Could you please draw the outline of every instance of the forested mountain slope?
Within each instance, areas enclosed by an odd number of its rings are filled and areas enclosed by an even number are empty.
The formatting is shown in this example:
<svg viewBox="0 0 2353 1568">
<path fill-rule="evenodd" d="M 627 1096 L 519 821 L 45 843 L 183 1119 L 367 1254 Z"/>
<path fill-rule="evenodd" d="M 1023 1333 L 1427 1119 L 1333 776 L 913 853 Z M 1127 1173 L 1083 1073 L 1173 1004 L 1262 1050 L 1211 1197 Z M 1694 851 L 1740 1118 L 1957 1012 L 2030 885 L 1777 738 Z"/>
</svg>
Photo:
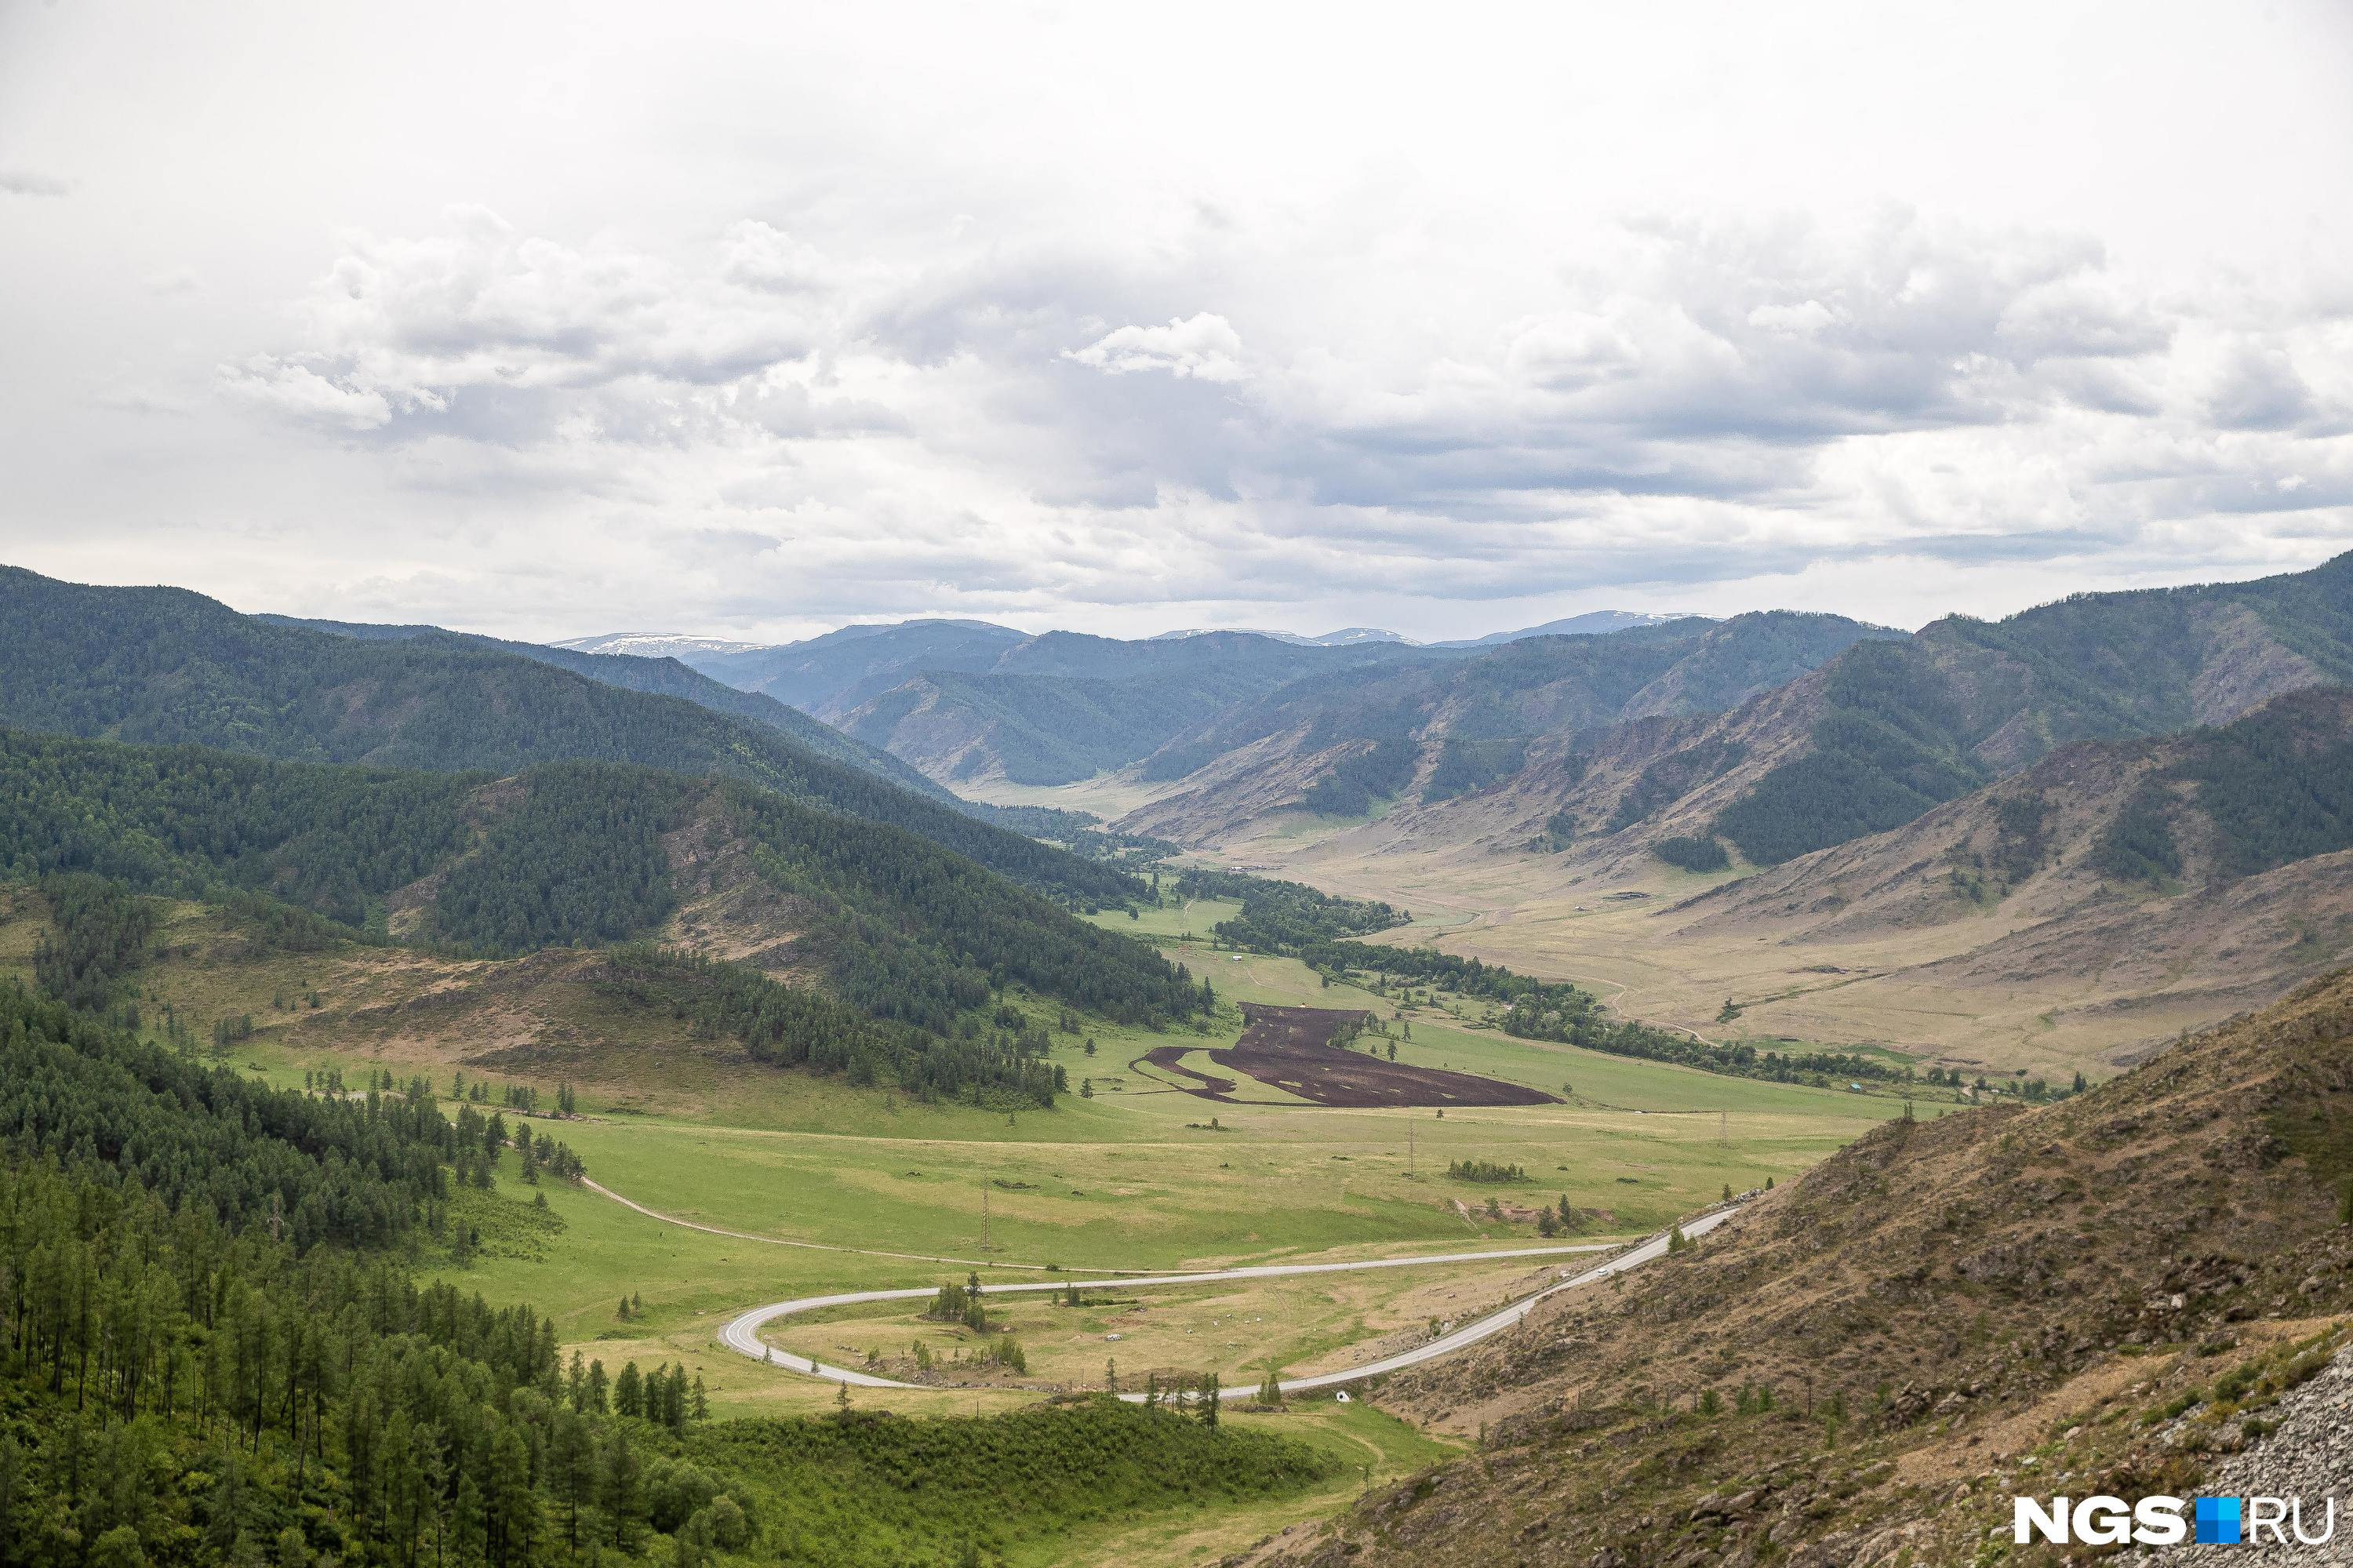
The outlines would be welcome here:
<svg viewBox="0 0 2353 1568">
<path fill-rule="evenodd" d="M 1773 914 L 1802 921 L 1810 935 L 1826 935 L 1944 923 L 2021 899 L 2053 916 L 2104 890 L 2139 900 L 2195 898 L 2316 857 L 2353 850 L 2353 690 L 2327 686 L 2278 697 L 2231 724 L 2144 740 L 2076 743 L 2016 775 L 1935 809 L 1905 827 L 1826 849 L 1726 885 L 1697 905 L 1713 920 L 1745 921 Z"/>
<path fill-rule="evenodd" d="M 208 745 L 276 758 L 419 768 L 510 771 L 557 758 L 587 758 L 725 774 L 847 814 L 902 827 L 1026 884 L 1072 899 L 1118 901 L 1130 885 L 1118 873 L 965 815 L 817 753 L 782 733 L 673 697 L 617 688 L 533 659 L 457 640 L 358 640 L 262 621 L 183 589 L 86 588 L 0 567 L 0 725 L 140 742 Z"/>
<path fill-rule="evenodd" d="M 1847 1010 L 1899 1018 L 1933 991 L 1984 1015 L 2015 1015 L 2033 1037 L 2061 1031 L 2113 1060 L 2138 1054 L 2133 1037 L 2166 1036 L 2182 1015 L 2216 1018 L 2266 1002 L 2297 982 L 2353 959 L 2353 693 L 2333 686 L 2284 695 L 2229 725 L 2147 740 L 2075 743 L 2010 778 L 1936 808 L 1905 826 L 1816 852 L 1661 911 L 1658 939 L 1696 953 L 1754 950 L 1760 940 L 1830 975 L 1790 986 L 1735 985 L 1745 1014 L 1725 1032 L 1807 1032 L 1820 1025 L 1808 1012 L 1826 986 Z"/>
<path fill-rule="evenodd" d="M 1885 1124 L 1690 1246 L 1608 1287 L 1562 1298 L 1486 1346 L 1400 1377 L 1377 1394 L 1384 1404 L 1484 1437 L 1478 1454 L 1369 1499 L 1320 1536 L 1302 1531 L 1267 1554 L 1297 1564 L 1630 1565 L 1770 1561 L 1804 1568 L 1981 1562 L 1989 1538 L 2010 1562 L 2058 1563 L 2060 1552 L 2007 1551 L 2012 1495 L 2192 1495 L 2216 1457 L 2263 1431 L 2265 1404 L 2328 1361 L 2330 1319 L 2353 1307 L 2353 1232 L 2341 1224 L 2341 1187 L 2353 1172 L 2353 978 L 2340 973 L 2086 1093 L 2039 1109 L 1989 1108 Z"/>
<path fill-rule="evenodd" d="M 2124 738 L 2227 722 L 2281 693 L 2353 679 L 2353 555 L 2307 572 L 2243 583 L 2073 597 L 1994 623 L 1957 617 L 1932 624 L 1905 645 L 1860 648 L 1816 676 L 1820 702 L 1799 747 L 1717 810 L 1712 824 L 1752 860 L 1768 863 L 1898 824 L 2074 740 Z"/>
<path fill-rule="evenodd" d="M 1123 825 L 1190 841 L 1214 840 L 1268 812 L 1292 806 L 1343 816 L 1362 814 L 1377 800 L 1428 805 L 1498 787 L 1571 753 L 1592 736 L 1626 722 L 1718 713 L 1812 671 L 1859 642 L 1901 636 L 1831 615 L 1767 611 L 1722 621 L 1682 620 L 1605 635 L 1528 638 L 1451 659 L 1303 678 L 1170 743 L 1143 763 L 1145 779 L 1182 783 Z"/>
<path fill-rule="evenodd" d="M 2353 555 L 2307 572 L 2251 582 L 2073 597 L 1993 623 L 1959 617 L 1933 623 L 1907 640 L 1863 639 L 1821 665 L 1707 717 L 1700 706 L 1652 705 L 1641 715 L 1528 747 L 1527 766 L 1472 800 L 1384 823 L 1382 836 L 1517 850 L 1532 844 L 1597 865 L 1626 865 L 1660 840 L 1720 837 L 1753 863 L 1770 864 L 1901 826 L 2075 741 L 2127 739 L 2225 723 L 2284 693 L 2353 681 Z M 1173 796 L 1133 814 L 1129 825 L 1181 837 L 1184 810 Z M 1190 837 L 1216 837 L 1219 819 L 1202 814 Z"/>
<path fill-rule="evenodd" d="M 149 747 L 0 731 L 0 875 L 22 881 L 60 872 L 90 872 L 136 889 L 216 899 L 235 890 L 264 894 L 339 924 L 459 952 L 502 954 L 660 937 L 772 971 L 821 978 L 829 992 L 866 1014 L 943 1034 L 1007 982 L 1130 1022 L 1185 1017 L 1204 1005 L 1198 990 L 1151 949 L 1075 918 L 1052 902 L 901 828 L 849 817 L 735 780 L 607 763 L 551 763 L 509 777 L 283 763 L 194 747 Z"/>
<path fill-rule="evenodd" d="M 563 648 L 456 632 L 431 626 L 343 622 L 265 614 L 253 618 L 272 624 L 301 628 L 365 641 L 405 641 L 439 638 L 476 644 L 568 670 L 602 684 L 690 701 L 702 707 L 747 720 L 778 731 L 818 754 L 874 774 L 913 792 L 985 815 L 987 810 L 963 802 L 900 759 L 855 740 L 803 712 L 762 693 L 740 690 L 692 669 L 674 656 L 652 656 Z"/>
</svg>

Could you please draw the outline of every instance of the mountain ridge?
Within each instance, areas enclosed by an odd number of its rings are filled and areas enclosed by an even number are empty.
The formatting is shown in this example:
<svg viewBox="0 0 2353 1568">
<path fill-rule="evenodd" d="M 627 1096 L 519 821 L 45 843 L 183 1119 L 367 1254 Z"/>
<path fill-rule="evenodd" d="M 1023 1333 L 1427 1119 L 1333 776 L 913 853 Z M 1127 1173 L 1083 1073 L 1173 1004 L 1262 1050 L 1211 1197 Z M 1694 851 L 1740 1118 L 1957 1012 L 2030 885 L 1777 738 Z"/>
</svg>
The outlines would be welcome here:
<svg viewBox="0 0 2353 1568">
<path fill-rule="evenodd" d="M 1573 731 L 1562 726 L 1530 747 L 1530 768 L 1498 781 L 1494 792 L 1401 818 L 1382 831 L 1514 848 L 1546 839 L 1599 866 L 1626 861 L 1663 837 L 1724 837 L 1753 863 L 1768 865 L 1899 826 L 2080 739 L 2132 739 L 2232 720 L 2285 693 L 2353 680 L 2353 554 L 2306 571 L 2250 581 L 2070 597 L 1995 623 L 1947 617 L 1906 638 L 1866 638 L 1815 668 L 1711 715 L 1659 726 L 1648 715 Z M 1165 799 L 1129 813 L 1130 825 L 1176 837 L 1187 836 Z M 1232 819 L 1208 831 L 1230 835 L 1248 824 Z"/>
<path fill-rule="evenodd" d="M 840 731 L 762 693 L 741 691 L 700 673 L 678 658 L 522 642 L 427 626 L 343 622 L 262 613 L 254 620 L 365 641 L 411 641 L 438 637 L 486 647 L 574 672 L 604 684 L 652 694 L 681 697 L 708 710 L 743 718 L 776 730 L 821 755 L 869 772 L 903 789 L 965 810 L 970 806 L 902 760 L 846 736 Z"/>
<path fill-rule="evenodd" d="M 0 567 L 0 726 L 150 743 L 210 744 L 275 758 L 506 773 L 543 761 L 585 759 L 730 774 L 855 817 L 902 826 L 1027 884 L 1074 898 L 1120 902 L 1134 887 L 1123 874 L 978 819 L 812 750 L 778 731 L 675 697 L 607 685 L 550 662 L 457 640 L 347 637 L 261 621 L 185 589 L 86 588 Z"/>
<path fill-rule="evenodd" d="M 1412 747 L 1380 793 L 1406 804 L 1426 805 L 1484 791 L 1572 752 L 1576 738 L 1642 718 L 1681 719 L 1767 696 L 1861 640 L 1902 636 L 1836 616 L 1770 610 L 1698 625 L 1679 621 L 1599 637 L 1545 637 L 1454 653 L 1443 662 L 1295 683 L 1145 759 L 1141 777 L 1182 782 L 1122 820 L 1126 828 L 1194 843 L 1212 842 L 1300 800 L 1320 773 L 1387 740 Z M 1279 789 L 1267 787 L 1275 768 L 1286 775 Z"/>
</svg>

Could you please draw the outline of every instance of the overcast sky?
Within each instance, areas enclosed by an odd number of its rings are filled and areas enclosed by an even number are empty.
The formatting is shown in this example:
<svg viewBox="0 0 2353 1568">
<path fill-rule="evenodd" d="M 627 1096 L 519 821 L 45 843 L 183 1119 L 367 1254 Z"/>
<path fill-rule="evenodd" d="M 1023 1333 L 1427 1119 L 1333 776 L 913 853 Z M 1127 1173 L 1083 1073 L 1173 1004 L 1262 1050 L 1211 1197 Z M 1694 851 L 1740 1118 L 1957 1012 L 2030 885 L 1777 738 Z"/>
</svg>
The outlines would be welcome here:
<svg viewBox="0 0 2353 1568">
<path fill-rule="evenodd" d="M 2074 589 L 2258 576 L 2353 549 L 2353 5 L 2336 3 L 1895 5 L 1059 6 L 170 4 L 0 4 L 0 559 L 84 581 L 183 583 L 248 609 L 443 624 L 536 638 L 635 629 L 780 639 L 851 620 L 947 613 L 1129 635 L 1206 624 L 1467 635 L 1590 609 L 1820 608 L 1909 626 L 1952 609 L 2000 614 Z"/>
</svg>

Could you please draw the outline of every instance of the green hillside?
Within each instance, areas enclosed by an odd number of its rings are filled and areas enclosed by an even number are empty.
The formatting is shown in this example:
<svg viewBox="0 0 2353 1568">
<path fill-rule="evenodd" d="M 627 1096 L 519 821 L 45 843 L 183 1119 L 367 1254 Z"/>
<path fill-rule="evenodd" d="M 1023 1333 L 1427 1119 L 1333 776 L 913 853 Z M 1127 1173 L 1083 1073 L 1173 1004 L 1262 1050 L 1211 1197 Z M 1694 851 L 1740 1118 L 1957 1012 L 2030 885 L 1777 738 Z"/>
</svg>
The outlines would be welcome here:
<svg viewBox="0 0 2353 1568">
<path fill-rule="evenodd" d="M 90 872 L 142 890 L 211 898 L 253 892 L 317 913 L 351 932 L 387 933 L 394 901 L 417 913 L 404 935 L 439 948 L 489 955 L 652 937 L 690 896 L 723 899 L 710 917 L 773 949 L 776 961 L 823 972 L 836 994 L 868 1015 L 944 1033 L 1007 982 L 1131 1023 L 1186 1017 L 1203 1004 L 1188 979 L 1145 946 L 1078 920 L 1054 903 L 902 829 L 845 816 L 734 780 L 606 763 L 550 763 L 509 778 L 280 762 L 196 747 L 159 747 L 0 731 L 0 875 L 21 881 L 61 872 Z"/>
<path fill-rule="evenodd" d="M 2130 797 L 2091 853 L 2094 866 L 2122 880 L 2164 883 L 2183 872 L 2182 842 L 2188 837 L 2212 845 L 2214 874 L 2227 878 L 2258 874 L 2297 861 L 2353 848 L 2353 691 L 2327 687 L 2285 696 L 2228 726 L 2195 731 L 2159 744 L 2165 761 Z M 2203 818 L 2203 832 L 2192 825 L 2191 818 Z"/>
<path fill-rule="evenodd" d="M 775 729 L 819 755 L 875 775 L 901 787 L 983 817 L 989 809 L 963 802 L 900 759 L 858 741 L 764 693 L 732 687 L 675 659 L 593 652 L 451 631 L 432 626 L 356 623 L 265 614 L 253 618 L 271 624 L 325 632 L 355 640 L 390 641 L 442 639 L 484 647 L 567 670 L 602 684 L 653 694 L 683 698 L 696 705 Z"/>
<path fill-rule="evenodd" d="M 204 745 L 284 759 L 502 773 L 568 758 L 730 775 L 836 811 L 906 829 L 1029 885 L 1076 902 L 1119 902 L 1134 894 L 1123 874 L 971 817 L 817 752 L 780 731 L 672 696 L 627 690 L 464 639 L 361 640 L 263 621 L 184 589 L 86 588 L 0 567 L 0 726 L 144 743 Z"/>
<path fill-rule="evenodd" d="M 1823 705 L 1800 755 L 1773 769 L 1718 816 L 1715 827 L 1754 862 L 1767 864 L 1899 824 L 2073 741 L 2128 738 L 2187 729 L 2210 717 L 2221 694 L 2235 694 L 2239 712 L 2281 692 L 2353 678 L 2353 554 L 2308 572 L 2250 582 L 2076 596 L 1993 623 L 1959 617 L 1931 625 L 1908 642 L 1855 648 L 1824 673 Z"/>
</svg>

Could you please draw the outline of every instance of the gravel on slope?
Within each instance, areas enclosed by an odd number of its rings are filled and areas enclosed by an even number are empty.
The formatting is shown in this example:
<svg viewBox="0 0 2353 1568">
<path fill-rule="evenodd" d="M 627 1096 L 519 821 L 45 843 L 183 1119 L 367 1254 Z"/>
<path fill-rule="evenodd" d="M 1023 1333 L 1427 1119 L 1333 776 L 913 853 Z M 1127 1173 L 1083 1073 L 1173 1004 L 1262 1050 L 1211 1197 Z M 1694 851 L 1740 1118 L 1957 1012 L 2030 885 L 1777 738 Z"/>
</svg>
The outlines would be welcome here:
<svg viewBox="0 0 2353 1568">
<path fill-rule="evenodd" d="M 2151 1568 L 2265 1568 L 2274 1564 L 2315 1568 L 2321 1564 L 2353 1563 L 2353 1520 L 2348 1514 L 2348 1477 L 2353 1477 L 2353 1348 L 2348 1348 L 2303 1384 L 2286 1393 L 2262 1414 L 2279 1425 L 2246 1449 L 2227 1458 L 2212 1470 L 2200 1489 L 2201 1495 L 2301 1499 L 2304 1528 L 2309 1535 L 2324 1530 L 2333 1503 L 2335 1530 L 2325 1545 L 2303 1545 L 2289 1530 L 2286 1545 L 2274 1542 L 2267 1530 L 2262 1541 L 2235 1545 L 2193 1544 L 2142 1551 L 2136 1561 Z"/>
</svg>

